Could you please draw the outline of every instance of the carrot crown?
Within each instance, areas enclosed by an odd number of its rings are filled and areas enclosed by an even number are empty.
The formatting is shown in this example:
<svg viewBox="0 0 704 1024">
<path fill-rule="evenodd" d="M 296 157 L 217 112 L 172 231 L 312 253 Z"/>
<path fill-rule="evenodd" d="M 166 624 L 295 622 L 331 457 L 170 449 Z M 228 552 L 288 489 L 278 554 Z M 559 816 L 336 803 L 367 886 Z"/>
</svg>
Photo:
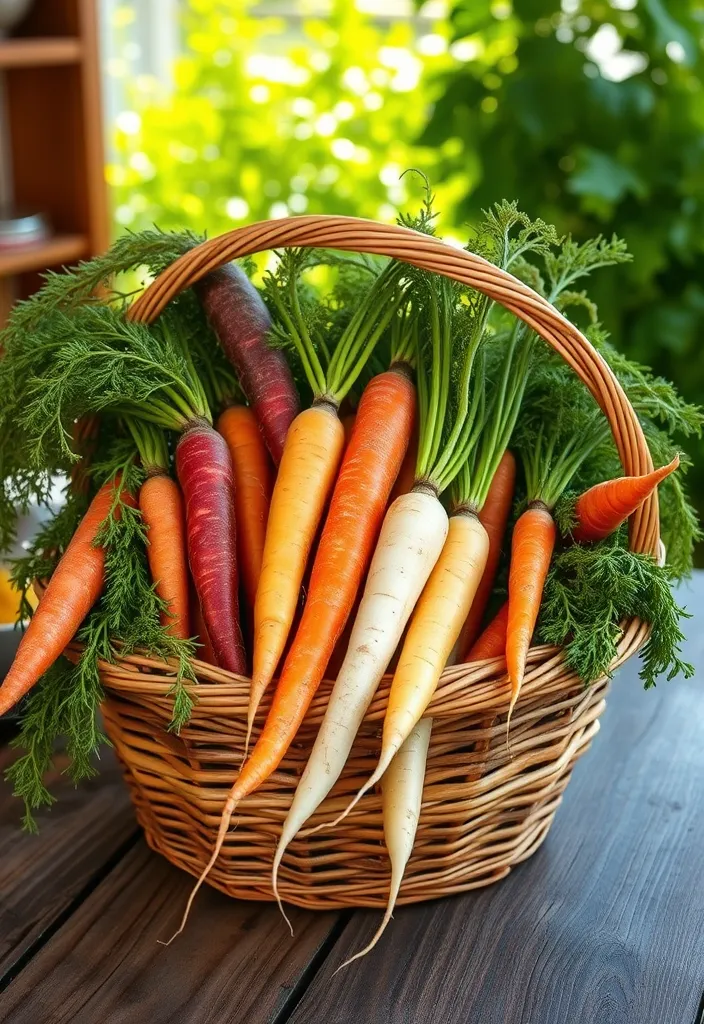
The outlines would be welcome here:
<svg viewBox="0 0 704 1024">
<path fill-rule="evenodd" d="M 110 410 L 149 422 L 164 429 L 181 430 L 194 420 L 210 419 L 208 404 L 181 326 L 172 321 L 173 314 L 165 313 L 152 328 L 126 321 L 120 312 L 107 305 L 79 305 L 70 315 L 59 309 L 45 316 L 27 341 L 33 373 L 27 382 L 24 406 L 18 412 L 32 455 L 36 462 L 46 461 L 57 447 L 69 462 L 75 459 L 68 427 L 77 418 L 86 414 Z"/>
<path fill-rule="evenodd" d="M 424 403 L 419 391 L 421 410 L 421 442 L 417 469 L 419 478 L 431 482 L 442 492 L 456 480 L 455 495 L 458 503 L 481 507 L 495 469 L 507 445 L 519 410 L 530 351 L 530 343 L 521 344 L 527 333 L 525 326 L 516 324 L 511 334 L 499 386 L 495 390 L 491 407 L 487 410 L 485 398 L 485 380 L 486 350 L 496 338 L 496 332 L 489 322 L 496 305 L 483 294 L 459 290 L 446 280 L 438 284 L 430 278 L 428 310 L 431 387 Z M 546 256 L 557 240 L 554 229 L 540 220 L 533 222 L 518 210 L 515 203 L 500 203 L 484 215 L 472 248 L 504 269 L 511 270 L 530 253 Z M 476 486 L 472 485 L 468 464 L 481 443 L 482 449 L 475 468 Z M 452 411 L 449 431 L 442 431 L 448 408 Z"/>
<path fill-rule="evenodd" d="M 169 461 L 168 448 L 164 432 L 147 421 L 143 421 L 131 416 L 124 416 L 124 422 L 135 443 L 144 472 L 148 475 L 152 473 L 164 473 L 168 472 Z"/>
<path fill-rule="evenodd" d="M 540 221 L 532 222 L 519 213 L 514 204 L 502 203 L 487 214 L 478 236 L 479 252 L 525 280 L 554 304 L 564 307 L 571 304 L 591 305 L 582 292 L 578 294 L 568 291 L 575 282 L 596 268 L 621 262 L 629 258 L 622 241 L 615 238 L 608 241 L 600 237 L 579 245 L 570 238 L 559 240 L 554 232 Z M 535 353 L 547 351 L 534 334 L 524 324 L 514 320 L 510 326 L 495 333 L 493 347 L 503 351 L 482 432 L 475 448 L 464 463 L 454 488 L 453 499 L 456 506 L 467 506 L 477 511 L 483 507 L 491 482 L 518 422 Z M 569 472 L 569 465 L 557 467 L 550 484 L 564 487 L 559 478 L 561 471 Z M 491 313 L 498 314 L 499 325 L 506 320 L 506 314 L 494 306 Z M 552 415 L 552 409 L 547 407 L 544 413 L 549 421 Z M 553 497 L 548 487 L 547 499 Z"/>
</svg>

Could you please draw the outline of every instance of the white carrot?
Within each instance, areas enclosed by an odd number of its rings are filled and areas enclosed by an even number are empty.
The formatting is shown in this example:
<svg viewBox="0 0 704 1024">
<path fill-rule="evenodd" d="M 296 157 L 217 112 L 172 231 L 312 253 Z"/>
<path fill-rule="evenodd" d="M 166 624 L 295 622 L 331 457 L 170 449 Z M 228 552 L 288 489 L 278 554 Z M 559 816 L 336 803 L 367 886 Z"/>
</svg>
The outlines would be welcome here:
<svg viewBox="0 0 704 1024">
<path fill-rule="evenodd" d="M 359 726 L 398 644 L 415 605 L 441 552 L 448 531 L 448 516 L 438 498 L 426 488 L 397 497 L 386 514 L 350 639 L 348 650 L 330 698 L 320 730 L 284 825 L 273 864 L 272 885 L 278 901 L 277 874 L 284 851 L 294 836 L 328 794 L 344 767 Z"/>
<path fill-rule="evenodd" d="M 391 919 L 405 870 L 413 850 L 422 802 L 427 757 L 432 727 L 432 719 L 424 718 L 417 723 L 392 761 L 382 781 L 382 800 L 384 835 L 391 865 L 391 875 L 390 888 L 386 911 L 378 929 L 366 947 L 343 963 L 339 969 L 364 956 L 376 945 Z"/>
<path fill-rule="evenodd" d="M 446 542 L 415 610 L 392 683 L 382 736 L 382 747 L 377 767 L 372 775 L 336 821 L 342 820 L 366 792 L 381 779 L 397 752 L 420 720 L 430 701 L 467 616 L 484 571 L 489 545 L 487 533 L 476 515 L 462 513 L 451 516 Z"/>
</svg>

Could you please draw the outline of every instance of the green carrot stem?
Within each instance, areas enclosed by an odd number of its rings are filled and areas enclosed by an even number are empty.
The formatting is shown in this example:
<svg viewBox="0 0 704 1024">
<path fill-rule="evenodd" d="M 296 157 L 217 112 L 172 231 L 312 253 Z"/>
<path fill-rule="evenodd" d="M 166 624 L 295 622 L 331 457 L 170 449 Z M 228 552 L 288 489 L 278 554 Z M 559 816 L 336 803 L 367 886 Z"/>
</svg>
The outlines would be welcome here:
<svg viewBox="0 0 704 1024">
<path fill-rule="evenodd" d="M 321 394 L 325 391 L 326 376 L 320 361 L 302 312 L 295 277 L 291 276 L 289 290 L 294 319 L 298 327 L 300 339 L 316 379 L 323 387 Z"/>
<path fill-rule="evenodd" d="M 430 344 L 431 354 L 430 387 L 425 410 L 425 422 L 421 424 L 421 430 L 416 473 L 418 478 L 426 478 L 431 467 L 435 437 L 437 435 L 439 444 L 444 418 L 445 404 L 441 398 L 443 370 L 442 347 L 442 339 L 440 321 L 440 313 L 435 288 L 430 286 Z M 419 366 L 423 365 L 419 358 Z"/>
<path fill-rule="evenodd" d="M 155 472 L 166 472 L 168 467 L 168 452 L 163 432 L 146 422 L 130 416 L 125 416 L 125 423 L 134 440 L 141 459 L 142 466 L 146 473 Z"/>
<path fill-rule="evenodd" d="M 344 384 L 332 392 L 340 402 L 350 390 L 363 370 L 374 348 L 392 320 L 397 314 L 397 306 L 393 304 L 389 306 L 374 330 L 370 335 L 355 364 L 347 371 Z"/>
<path fill-rule="evenodd" d="M 300 359 L 306 377 L 315 397 L 319 397 L 326 393 L 326 379 L 313 344 L 302 317 L 300 322 L 292 318 L 280 296 L 277 287 L 268 290 L 268 297 L 276 307 L 277 312 L 285 327 Z M 296 307 L 300 315 L 300 306 L 297 302 Z"/>
<path fill-rule="evenodd" d="M 328 391 L 336 400 L 341 401 L 356 381 L 380 337 L 388 327 L 404 299 L 404 289 L 398 285 L 405 268 L 397 264 L 390 264 L 384 270 L 365 297 L 351 322 L 345 330 L 332 357 L 328 371 Z"/>
</svg>

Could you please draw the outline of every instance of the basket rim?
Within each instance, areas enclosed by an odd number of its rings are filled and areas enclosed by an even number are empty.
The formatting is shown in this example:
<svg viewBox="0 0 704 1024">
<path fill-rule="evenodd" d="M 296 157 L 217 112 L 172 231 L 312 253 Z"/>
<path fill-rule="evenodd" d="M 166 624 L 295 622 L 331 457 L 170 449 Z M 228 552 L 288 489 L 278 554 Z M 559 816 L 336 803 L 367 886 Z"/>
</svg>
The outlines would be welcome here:
<svg viewBox="0 0 704 1024">
<path fill-rule="evenodd" d="M 511 691 L 503 657 L 445 667 L 424 718 L 451 719 L 472 714 L 498 715 L 507 712 Z M 177 662 L 151 657 L 139 651 L 118 657 L 114 662 L 99 660 L 98 669 L 107 695 L 162 705 L 167 720 L 172 708 L 171 696 L 177 672 Z M 251 680 L 192 658 L 196 677 L 197 707 L 212 716 L 221 711 L 236 714 L 246 720 Z M 521 692 L 523 700 L 533 700 L 549 691 L 553 685 L 558 690 L 564 690 L 566 676 L 570 676 L 575 685 L 585 686 L 576 674 L 566 666 L 563 648 L 547 645 L 535 645 L 530 648 L 525 680 Z M 642 647 L 649 633 L 649 627 L 642 620 L 634 618 L 624 622 L 615 657 L 606 674 L 588 685 L 593 686 L 603 681 Z M 365 715 L 364 722 L 382 724 L 393 674 L 386 673 Z M 306 715 L 308 724 L 320 725 L 334 680 L 327 678 L 322 681 Z M 83 649 L 81 644 L 74 642 L 63 652 L 71 660 L 77 660 Z M 271 697 L 271 688 L 262 700 L 259 716 L 266 715 Z"/>
<path fill-rule="evenodd" d="M 236 259 L 269 250 L 289 247 L 326 248 L 387 256 L 448 277 L 484 293 L 521 319 L 561 356 L 586 385 L 607 418 L 625 474 L 638 475 L 652 471 L 653 462 L 640 422 L 613 371 L 578 328 L 535 290 L 482 257 L 432 236 L 398 224 L 386 224 L 368 219 L 330 214 L 314 214 L 261 221 L 230 230 L 196 245 L 160 273 L 131 306 L 125 315 L 134 322 L 151 323 L 173 298 L 211 272 Z M 655 491 L 629 519 L 629 545 L 634 552 L 659 555 L 659 520 L 657 495 Z"/>
</svg>

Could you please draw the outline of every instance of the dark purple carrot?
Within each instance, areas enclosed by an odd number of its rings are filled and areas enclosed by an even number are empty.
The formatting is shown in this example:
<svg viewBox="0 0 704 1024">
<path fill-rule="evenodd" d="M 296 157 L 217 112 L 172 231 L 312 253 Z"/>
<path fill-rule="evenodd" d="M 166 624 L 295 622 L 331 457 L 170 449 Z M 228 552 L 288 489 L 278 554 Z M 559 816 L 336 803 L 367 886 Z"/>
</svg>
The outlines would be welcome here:
<svg viewBox="0 0 704 1024">
<path fill-rule="evenodd" d="M 242 389 L 256 417 L 270 453 L 276 465 L 280 462 L 287 433 L 291 423 L 299 411 L 299 400 L 290 370 L 284 354 L 268 344 L 267 337 L 271 327 L 271 320 L 266 305 L 243 271 L 232 263 L 211 273 L 195 286 L 212 327 L 227 357 L 237 372 Z"/>
<path fill-rule="evenodd" d="M 218 666 L 238 674 L 245 674 L 246 660 L 239 618 L 238 579 L 234 501 L 234 481 L 231 457 L 225 440 L 206 422 L 202 421 L 186 429 L 179 440 L 176 451 L 176 468 L 185 503 L 189 564 L 208 635 Z"/>
</svg>

